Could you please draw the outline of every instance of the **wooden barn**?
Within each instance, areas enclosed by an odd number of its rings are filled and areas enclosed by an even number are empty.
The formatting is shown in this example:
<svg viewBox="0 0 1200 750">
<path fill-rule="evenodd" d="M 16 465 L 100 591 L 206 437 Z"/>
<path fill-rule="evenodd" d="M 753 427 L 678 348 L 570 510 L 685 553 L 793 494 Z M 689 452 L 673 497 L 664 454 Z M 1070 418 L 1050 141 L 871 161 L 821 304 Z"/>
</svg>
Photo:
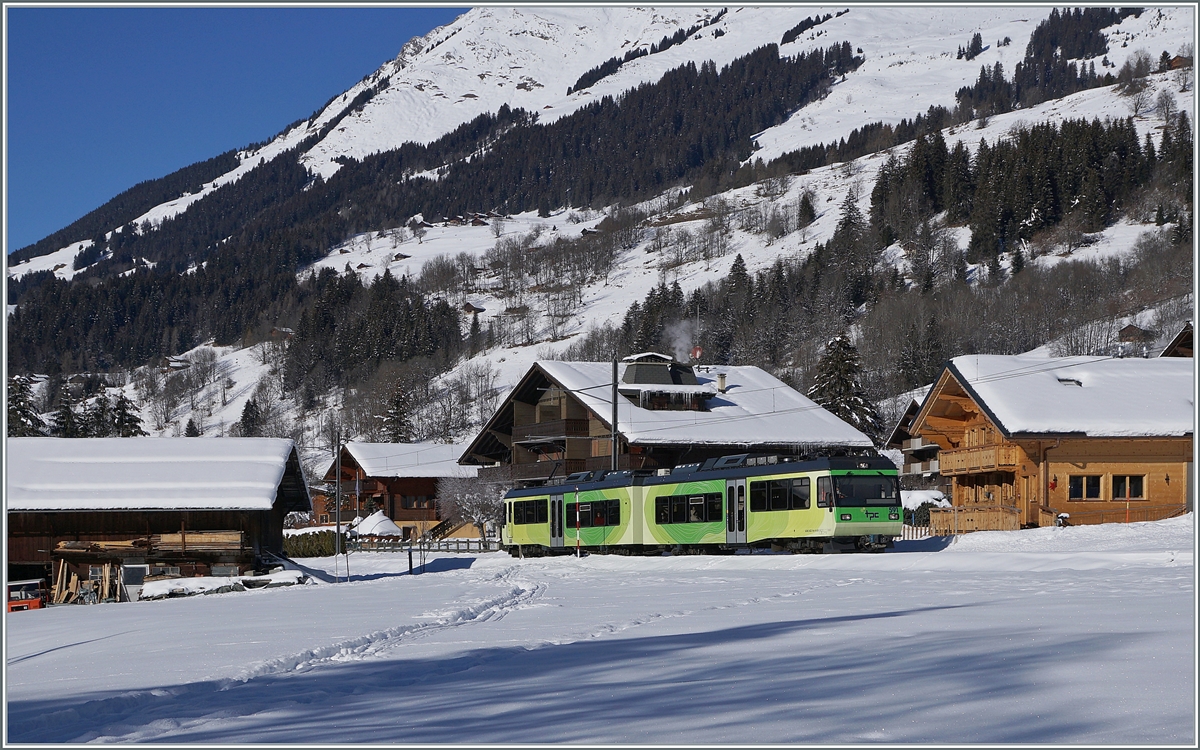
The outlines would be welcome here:
<svg viewBox="0 0 1200 750">
<path fill-rule="evenodd" d="M 579 472 L 612 468 L 614 402 L 616 407 L 616 448 L 618 469 L 656 469 L 749 451 L 795 456 L 873 451 L 871 439 L 773 376 L 756 367 L 698 366 L 676 362 L 668 355 L 645 353 L 626 358 L 618 365 L 615 386 L 612 362 L 538 361 L 526 373 L 463 453 L 460 463 L 481 466 L 480 479 L 530 486 Z"/>
<path fill-rule="evenodd" d="M 6 487 L 8 578 L 50 578 L 53 563 L 65 560 L 67 569 L 87 581 L 94 567 L 144 565 L 150 570 L 160 568 L 181 576 L 240 573 L 266 565 L 263 553 L 282 553 L 284 520 L 287 512 L 311 510 L 310 498 L 297 452 L 291 440 L 263 438 L 35 438 L 8 438 Z"/>
<path fill-rule="evenodd" d="M 952 480 L 952 503 L 961 510 L 941 514 L 948 531 L 1054 525 L 1062 513 L 1070 524 L 1156 520 L 1191 511 L 1193 500 L 1194 383 L 1191 360 L 1175 358 L 1131 359 L 1087 357 L 1052 358 L 1031 356 L 970 355 L 950 360 L 906 430 L 915 438 L 938 445 L 938 472 Z"/>
<path fill-rule="evenodd" d="M 462 445 L 423 443 L 379 443 L 349 442 L 343 448 L 341 458 L 341 488 L 343 503 L 343 520 L 381 510 L 402 530 L 404 539 L 413 539 L 433 530 L 442 523 L 436 508 L 438 480 L 450 477 L 476 477 L 476 468 L 460 466 L 456 461 L 466 447 Z M 455 528 L 443 527 L 437 531 L 438 538 L 479 537 L 473 526 Z M 335 481 L 338 466 L 335 460 L 324 475 L 327 482 Z M 318 515 L 318 521 L 325 524 L 335 520 L 332 516 L 332 501 L 327 513 Z"/>
</svg>

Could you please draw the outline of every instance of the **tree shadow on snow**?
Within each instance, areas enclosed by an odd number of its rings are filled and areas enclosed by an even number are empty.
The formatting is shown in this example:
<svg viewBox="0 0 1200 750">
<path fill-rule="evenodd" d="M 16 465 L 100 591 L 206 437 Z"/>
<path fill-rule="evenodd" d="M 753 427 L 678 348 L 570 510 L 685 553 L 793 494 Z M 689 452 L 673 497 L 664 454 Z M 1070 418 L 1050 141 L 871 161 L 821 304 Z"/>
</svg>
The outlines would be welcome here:
<svg viewBox="0 0 1200 750">
<path fill-rule="evenodd" d="M 955 536 L 934 536 L 916 540 L 896 540 L 893 548 L 887 553 L 928 552 L 937 552 L 945 549 L 953 543 Z"/>
<path fill-rule="evenodd" d="M 87 694 L 8 703 L 10 742 L 78 742 L 101 738 L 131 741 L 222 743 L 321 743 L 356 742 L 453 743 L 653 743 L 990 742 L 1017 743 L 1082 741 L 1090 736 L 1151 740 L 1145 727 L 1159 727 L 1165 742 L 1191 730 L 1191 714 L 1164 705 L 1159 716 L 1145 716 L 1145 706 L 1103 705 L 1104 711 L 1059 713 L 1044 703 L 1046 672 L 1065 666 L 1091 663 L 1139 634 L 1052 635 L 996 629 L 942 632 L 903 630 L 898 619 L 959 606 L 908 609 L 757 624 L 706 631 L 641 637 L 585 637 L 562 645 L 484 647 L 449 658 L 388 658 L 385 651 L 362 661 L 331 663 L 307 671 L 261 676 L 243 683 L 204 682 L 124 695 Z"/>
</svg>

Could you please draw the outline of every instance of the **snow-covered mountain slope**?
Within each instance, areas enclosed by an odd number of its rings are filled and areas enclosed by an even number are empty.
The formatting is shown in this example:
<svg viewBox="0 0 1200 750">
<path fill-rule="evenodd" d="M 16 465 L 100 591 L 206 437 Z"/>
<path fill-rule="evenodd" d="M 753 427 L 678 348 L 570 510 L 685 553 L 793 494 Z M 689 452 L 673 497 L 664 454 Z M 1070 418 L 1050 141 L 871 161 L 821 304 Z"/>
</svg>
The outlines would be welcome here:
<svg viewBox="0 0 1200 750">
<path fill-rule="evenodd" d="M 765 44 L 780 43 L 783 33 L 805 19 L 843 12 L 843 7 L 797 7 L 717 8 L 538 7 L 473 9 L 450 24 L 406 43 L 398 56 L 331 101 L 310 120 L 299 123 L 264 146 L 239 152 L 240 166 L 194 192 L 154 207 L 134 221 L 154 225 L 185 211 L 198 200 L 311 137 L 324 135 L 298 158 L 313 174 L 328 178 L 337 171 L 342 157 L 359 158 L 409 142 L 428 143 L 479 115 L 507 105 L 536 112 L 542 122 L 552 122 L 605 95 L 615 96 L 687 62 L 714 61 L 719 67 Z M 1009 75 L 1023 54 L 1031 32 L 1050 8 L 962 7 L 854 7 L 809 30 L 779 50 L 781 55 L 793 55 L 846 40 L 862 51 L 864 65 L 835 86 L 829 97 L 806 106 L 783 124 L 759 135 L 757 156 L 767 160 L 799 147 L 841 139 L 857 126 L 879 120 L 894 123 L 926 111 L 930 105 L 953 106 L 955 91 L 976 81 L 981 65 L 1001 64 Z M 1127 56 L 1142 48 L 1155 57 L 1164 49 L 1174 54 L 1192 39 L 1195 26 L 1192 8 L 1160 8 L 1129 18 L 1110 31 L 1109 60 L 1118 67 Z M 691 37 L 660 52 L 635 59 L 580 92 L 565 94 L 582 73 L 631 50 L 648 48 L 677 31 L 700 27 Z M 957 60 L 954 52 L 979 32 L 988 48 L 975 60 Z M 47 268 L 67 262 L 55 272 L 66 279 L 76 250 L 64 248 Z M 9 270 L 10 275 L 34 271 L 32 262 Z"/>
</svg>

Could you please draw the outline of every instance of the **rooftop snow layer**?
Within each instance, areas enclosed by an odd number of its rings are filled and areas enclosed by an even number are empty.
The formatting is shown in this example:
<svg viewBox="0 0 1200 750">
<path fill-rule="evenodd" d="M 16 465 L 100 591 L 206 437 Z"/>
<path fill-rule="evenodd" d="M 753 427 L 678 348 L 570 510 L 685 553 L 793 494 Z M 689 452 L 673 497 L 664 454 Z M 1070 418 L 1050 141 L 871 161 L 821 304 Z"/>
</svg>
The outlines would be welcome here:
<svg viewBox="0 0 1200 750">
<path fill-rule="evenodd" d="M 953 358 L 950 365 L 962 384 L 972 389 L 1006 433 L 1083 433 L 1092 437 L 1180 436 L 1194 433 L 1194 391 L 1193 360 L 1189 358 L 1120 359 L 1089 357 L 1048 358 L 1024 355 L 970 355 Z"/>
<path fill-rule="evenodd" d="M 235 509 L 240 510 L 271 510 L 294 446 L 290 439 L 254 438 L 31 438 L 9 438 L 6 442 L 8 465 L 6 484 L 6 506 L 8 511 Z"/>
<path fill-rule="evenodd" d="M 401 478 L 420 477 L 471 477 L 476 476 L 477 468 L 458 465 L 457 460 L 467 448 L 468 444 L 402 443 L 377 443 L 351 442 L 346 445 L 347 449 L 368 476 Z"/>
<path fill-rule="evenodd" d="M 699 387 L 715 388 L 718 374 L 726 374 L 726 390 L 707 401 L 708 411 L 645 410 L 623 398 L 618 399 L 618 430 L 629 442 L 642 444 L 675 443 L 766 445 L 828 444 L 861 447 L 873 445 L 868 437 L 765 371 L 751 366 L 704 366 L 695 368 Z M 540 361 L 539 365 L 548 376 L 580 398 L 588 408 L 606 421 L 612 413 L 611 389 L 611 363 Z"/>
</svg>

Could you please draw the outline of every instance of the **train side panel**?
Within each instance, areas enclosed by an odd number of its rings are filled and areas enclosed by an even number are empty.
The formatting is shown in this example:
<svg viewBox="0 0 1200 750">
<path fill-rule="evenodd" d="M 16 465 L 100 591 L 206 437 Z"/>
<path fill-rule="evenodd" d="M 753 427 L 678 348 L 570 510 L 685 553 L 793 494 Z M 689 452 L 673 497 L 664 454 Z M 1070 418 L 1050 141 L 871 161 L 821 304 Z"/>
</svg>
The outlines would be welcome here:
<svg viewBox="0 0 1200 750">
<path fill-rule="evenodd" d="M 634 487 L 616 487 L 564 493 L 564 546 L 572 549 L 576 544 L 577 535 L 581 547 L 594 547 L 636 544 L 635 523 L 633 517 L 632 490 L 641 489 Z M 582 522 L 577 530 L 577 518 L 574 509 L 576 502 L 580 508 L 586 508 L 595 520 L 598 504 L 617 500 L 619 507 L 617 523 L 612 525 L 612 516 L 605 518 L 605 525 L 590 525 Z M 579 513 L 581 523 L 583 511 Z"/>
<path fill-rule="evenodd" d="M 706 480 L 646 486 L 642 488 L 644 496 L 641 505 L 644 544 L 671 546 L 679 545 L 724 544 L 726 540 L 725 526 L 723 521 L 724 505 L 722 500 L 725 489 L 725 480 Z M 705 521 L 694 521 L 693 504 L 687 506 L 688 521 L 678 522 L 669 516 L 663 519 L 659 502 L 666 501 L 670 512 L 670 498 L 705 498 L 718 495 L 719 510 L 714 514 L 708 514 L 708 502 L 703 500 Z M 707 520 L 709 515 L 715 515 L 715 520 Z"/>
</svg>

